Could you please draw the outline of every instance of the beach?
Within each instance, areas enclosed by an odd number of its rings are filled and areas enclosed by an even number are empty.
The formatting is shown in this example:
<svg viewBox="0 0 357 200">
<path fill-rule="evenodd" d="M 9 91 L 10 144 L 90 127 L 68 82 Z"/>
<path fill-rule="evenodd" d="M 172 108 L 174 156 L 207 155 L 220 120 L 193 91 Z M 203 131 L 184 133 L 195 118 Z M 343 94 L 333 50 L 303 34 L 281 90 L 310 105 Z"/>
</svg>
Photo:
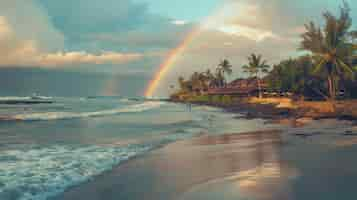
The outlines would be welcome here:
<svg viewBox="0 0 357 200">
<path fill-rule="evenodd" d="M 324 0 L 307 1 L 217 0 L 194 1 L 190 0 L 171 1 L 159 0 L 117 0 L 101 1 L 79 0 L 0 0 L 0 128 L 0 200 L 351 200 L 357 199 L 357 81 L 357 27 L 354 22 L 357 18 L 357 0 L 328 1 Z"/>
<path fill-rule="evenodd" d="M 356 196 L 355 185 L 357 174 L 357 161 L 353 159 L 357 151 L 357 133 L 351 122 L 331 120 L 322 120 L 313 122 L 304 127 L 264 130 L 237 134 L 231 133 L 220 135 L 208 135 L 204 134 L 190 139 L 181 140 L 164 146 L 158 149 L 132 159 L 116 167 L 111 171 L 96 177 L 87 183 L 71 188 L 55 199 L 73 200 L 78 199 L 97 200 L 101 199 L 112 200 L 130 199 L 163 200 L 199 200 L 222 199 L 226 200 L 237 199 L 289 200 L 300 199 L 351 199 Z"/>
<path fill-rule="evenodd" d="M 0 114 L 0 200 L 25 200 L 29 199 L 38 200 L 46 200 L 59 196 L 77 186 L 81 187 L 93 182 L 100 185 L 100 178 L 132 162 L 150 163 L 139 159 L 150 160 L 149 156 L 169 147 L 176 142 L 188 141 L 199 136 L 217 136 L 227 133 L 241 133 L 272 129 L 282 126 L 268 123 L 262 119 L 239 119 L 242 115 L 238 113 L 225 112 L 221 109 L 207 106 L 192 106 L 190 110 L 185 105 L 159 101 L 135 100 L 113 97 L 69 98 L 53 97 L 54 104 L 25 104 L 21 105 L 3 104 Z M 129 167 L 135 170 L 126 172 L 128 176 L 117 180 L 122 180 L 121 187 L 133 188 L 131 177 L 141 177 L 143 172 L 134 167 Z M 158 154 L 157 159 L 161 162 L 166 162 L 175 165 L 176 155 L 167 154 L 170 158 L 159 156 L 165 154 Z M 161 179 L 153 175 L 145 178 L 146 183 L 150 185 Z M 27 100 L 29 97 L 6 97 L 12 101 Z M 157 167 L 144 165 L 142 170 L 154 169 Z M 121 199 L 130 199 L 135 197 L 122 198 L 113 192 L 113 197 Z M 110 186 L 115 187 L 115 181 L 109 182 Z M 149 187 L 147 191 L 156 191 Z M 179 168 L 171 170 L 179 172 Z M 177 150 L 185 147 L 178 146 Z M 139 190 L 138 195 L 144 193 Z M 187 155 L 182 151 L 182 156 Z M 155 174 L 160 176 L 160 171 Z M 182 163 L 186 161 L 176 160 Z"/>
<path fill-rule="evenodd" d="M 27 104 L 19 106 L 3 105 L 0 139 L 0 200 L 24 199 L 45 200 L 76 200 L 80 199 L 93 200 L 220 200 L 243 199 L 263 200 L 336 199 L 352 199 L 357 195 L 354 188 L 357 176 L 357 162 L 353 159 L 357 152 L 357 129 L 355 121 L 330 118 L 324 119 L 303 118 L 293 119 L 271 105 L 258 105 L 248 113 L 238 107 L 227 109 L 203 105 L 192 105 L 190 109 L 186 105 L 162 101 L 133 100 L 122 98 L 97 97 L 93 98 L 53 98 L 54 104 Z"/>
</svg>

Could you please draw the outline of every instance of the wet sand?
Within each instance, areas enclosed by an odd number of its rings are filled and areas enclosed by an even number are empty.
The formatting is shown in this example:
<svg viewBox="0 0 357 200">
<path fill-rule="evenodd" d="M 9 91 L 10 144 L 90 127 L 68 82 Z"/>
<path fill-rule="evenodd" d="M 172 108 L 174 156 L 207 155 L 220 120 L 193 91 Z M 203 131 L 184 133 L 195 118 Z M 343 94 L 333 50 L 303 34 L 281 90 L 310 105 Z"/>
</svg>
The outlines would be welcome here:
<svg viewBox="0 0 357 200">
<path fill-rule="evenodd" d="M 73 188 L 55 199 L 74 200 L 82 199 L 91 200 L 227 200 L 251 199 L 264 200 L 312 200 L 321 199 L 325 200 L 346 199 L 357 199 L 357 186 L 357 136 L 353 134 L 345 135 L 344 124 L 341 129 L 325 131 L 319 134 L 312 128 L 303 128 L 287 131 L 274 130 L 240 134 L 227 134 L 219 136 L 213 136 L 203 135 L 199 137 L 174 143 L 127 162 L 85 184 Z"/>
</svg>

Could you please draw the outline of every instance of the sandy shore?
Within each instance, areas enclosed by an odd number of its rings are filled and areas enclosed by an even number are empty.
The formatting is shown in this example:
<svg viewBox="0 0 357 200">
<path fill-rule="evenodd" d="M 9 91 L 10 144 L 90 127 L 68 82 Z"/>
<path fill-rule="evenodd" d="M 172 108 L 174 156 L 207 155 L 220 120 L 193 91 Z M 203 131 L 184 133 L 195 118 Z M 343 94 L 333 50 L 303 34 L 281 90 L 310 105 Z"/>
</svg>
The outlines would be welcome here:
<svg viewBox="0 0 357 200">
<path fill-rule="evenodd" d="M 228 134 L 217 136 L 203 135 L 199 137 L 174 143 L 118 166 L 114 170 L 96 178 L 90 182 L 71 189 L 56 199 L 73 200 L 83 199 L 90 200 L 211 200 L 232 200 L 245 199 L 281 200 L 352 199 L 357 198 L 356 186 L 357 182 L 357 132 L 350 125 L 334 121 L 323 121 L 304 128 L 280 130 L 270 130 L 258 132 L 241 134 Z"/>
</svg>

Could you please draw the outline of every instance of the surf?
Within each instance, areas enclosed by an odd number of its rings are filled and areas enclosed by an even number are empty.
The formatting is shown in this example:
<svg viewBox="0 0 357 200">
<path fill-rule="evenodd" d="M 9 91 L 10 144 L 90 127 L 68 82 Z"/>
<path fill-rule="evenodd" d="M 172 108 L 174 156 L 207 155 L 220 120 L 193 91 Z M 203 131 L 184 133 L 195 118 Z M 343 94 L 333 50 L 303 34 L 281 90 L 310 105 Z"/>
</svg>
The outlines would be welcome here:
<svg viewBox="0 0 357 200">
<path fill-rule="evenodd" d="M 31 113 L 17 114 L 10 116 L 2 117 L 2 121 L 41 121 L 60 120 L 80 118 L 96 117 L 100 117 L 119 114 L 124 113 L 133 113 L 142 112 L 160 107 L 162 105 L 166 102 L 153 102 L 149 101 L 151 102 L 146 102 L 138 104 L 131 105 L 124 107 L 112 109 L 104 110 L 89 112 L 45 112 Z"/>
</svg>

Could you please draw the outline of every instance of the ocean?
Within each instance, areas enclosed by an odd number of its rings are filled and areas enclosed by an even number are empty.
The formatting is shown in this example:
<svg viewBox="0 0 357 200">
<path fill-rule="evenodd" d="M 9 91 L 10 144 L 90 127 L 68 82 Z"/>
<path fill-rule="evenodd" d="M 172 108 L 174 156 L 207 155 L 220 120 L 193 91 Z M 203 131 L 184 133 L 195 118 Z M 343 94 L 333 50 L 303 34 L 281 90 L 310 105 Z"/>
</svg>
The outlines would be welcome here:
<svg viewBox="0 0 357 200">
<path fill-rule="evenodd" d="M 213 134 L 236 133 L 259 130 L 274 125 L 267 125 L 260 119 L 251 120 L 240 118 L 238 114 L 224 112 L 220 109 L 204 106 L 193 106 L 191 110 L 185 105 L 166 102 L 141 99 L 129 99 L 118 97 L 85 97 L 81 98 L 39 97 L 34 100 L 33 97 L 0 97 L 0 200 L 45 200 L 54 197 L 69 188 L 91 180 L 125 161 L 144 154 L 169 143 L 203 134 Z M 53 101 L 53 103 L 44 103 L 36 104 L 32 103 L 22 104 L 31 101 Z"/>
</svg>

